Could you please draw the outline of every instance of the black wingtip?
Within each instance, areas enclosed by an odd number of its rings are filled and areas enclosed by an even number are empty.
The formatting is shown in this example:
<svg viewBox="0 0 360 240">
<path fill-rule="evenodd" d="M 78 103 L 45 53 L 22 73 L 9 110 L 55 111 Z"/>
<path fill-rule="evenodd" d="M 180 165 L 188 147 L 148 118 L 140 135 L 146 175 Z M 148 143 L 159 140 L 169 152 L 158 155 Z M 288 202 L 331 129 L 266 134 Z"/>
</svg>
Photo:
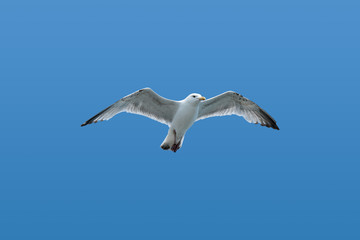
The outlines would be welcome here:
<svg viewBox="0 0 360 240">
<path fill-rule="evenodd" d="M 262 109 L 260 107 L 260 113 L 265 120 L 266 118 L 266 123 L 262 125 L 264 126 L 272 128 L 276 130 L 280 130 L 276 123 L 276 121 L 266 112 Z"/>
<path fill-rule="evenodd" d="M 92 123 L 97 123 L 97 121 L 92 121 L 92 119 L 90 119 L 87 121 L 82 124 L 81 123 L 81 127 L 85 126 Z"/>
<path fill-rule="evenodd" d="M 278 126 L 277 125 L 276 121 L 271 118 L 272 122 L 271 120 L 270 127 L 276 130 L 280 130 Z"/>
<path fill-rule="evenodd" d="M 270 125 L 266 126 L 272 128 L 276 130 L 280 130 L 275 121 L 273 122 L 271 122 Z"/>
</svg>

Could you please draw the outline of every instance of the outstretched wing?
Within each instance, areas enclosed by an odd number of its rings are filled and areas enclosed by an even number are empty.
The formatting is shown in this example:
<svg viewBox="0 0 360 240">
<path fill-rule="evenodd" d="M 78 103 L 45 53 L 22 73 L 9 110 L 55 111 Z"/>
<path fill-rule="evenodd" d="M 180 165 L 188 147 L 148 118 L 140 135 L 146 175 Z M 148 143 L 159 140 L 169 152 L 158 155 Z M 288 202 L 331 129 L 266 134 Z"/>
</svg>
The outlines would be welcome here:
<svg viewBox="0 0 360 240">
<path fill-rule="evenodd" d="M 109 120 L 117 114 L 123 112 L 127 112 L 142 115 L 167 125 L 171 123 L 174 116 L 178 108 L 178 102 L 164 98 L 155 93 L 152 89 L 148 88 L 144 88 L 133 93 L 121 99 L 102 111 L 97 114 L 85 122 L 80 126 L 83 126 L 105 120 Z"/>
<path fill-rule="evenodd" d="M 219 95 L 200 103 L 199 111 L 197 120 L 199 120 L 211 117 L 217 116 L 232 115 L 236 115 L 244 117 L 248 122 L 257 124 L 279 130 L 275 120 L 264 110 L 256 104 L 248 99 L 237 93 L 232 91 L 229 91 Z"/>
</svg>

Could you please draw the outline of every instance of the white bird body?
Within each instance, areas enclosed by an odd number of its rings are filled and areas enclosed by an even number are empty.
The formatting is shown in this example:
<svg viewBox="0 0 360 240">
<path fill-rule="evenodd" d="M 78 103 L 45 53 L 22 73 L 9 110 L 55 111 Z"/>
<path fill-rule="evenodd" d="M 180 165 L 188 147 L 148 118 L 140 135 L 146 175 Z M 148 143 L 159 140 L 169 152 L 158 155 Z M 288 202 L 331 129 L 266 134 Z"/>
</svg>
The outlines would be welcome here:
<svg viewBox="0 0 360 240">
<path fill-rule="evenodd" d="M 249 122 L 273 128 L 279 130 L 275 120 L 267 113 L 252 101 L 235 92 L 229 91 L 207 100 L 199 94 L 194 93 L 190 95 L 183 100 L 179 101 L 174 101 L 161 97 L 149 88 L 144 88 L 129 95 L 121 99 L 97 114 L 80 126 L 83 126 L 101 121 L 110 119 L 117 114 L 122 112 L 126 112 L 143 115 L 160 122 L 169 126 L 169 130 L 167 135 L 161 146 L 162 149 L 176 152 L 182 145 L 186 131 L 197 121 L 203 119 L 216 116 L 234 115 L 243 116 Z"/>
<path fill-rule="evenodd" d="M 186 132 L 193 124 L 196 120 L 198 115 L 200 101 L 194 100 L 193 102 L 192 98 L 187 98 L 179 102 L 179 107 L 176 113 L 172 122 L 171 122 L 167 137 L 165 139 L 161 145 L 162 149 L 167 149 L 171 147 L 173 143 L 179 143 L 178 148 L 181 148 L 184 137 Z M 204 99 L 198 94 L 192 94 L 189 96 L 195 96 L 201 99 Z"/>
</svg>

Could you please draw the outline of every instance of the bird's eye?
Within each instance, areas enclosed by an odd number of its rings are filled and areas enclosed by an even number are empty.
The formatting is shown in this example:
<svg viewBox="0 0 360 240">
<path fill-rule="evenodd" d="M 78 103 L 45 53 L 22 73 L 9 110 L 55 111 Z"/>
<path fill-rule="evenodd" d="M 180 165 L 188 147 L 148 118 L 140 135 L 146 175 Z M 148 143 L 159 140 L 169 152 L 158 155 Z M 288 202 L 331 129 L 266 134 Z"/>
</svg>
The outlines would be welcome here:
<svg viewBox="0 0 360 240">
<path fill-rule="evenodd" d="M 194 94 L 193 97 L 194 98 L 195 98 Z"/>
</svg>

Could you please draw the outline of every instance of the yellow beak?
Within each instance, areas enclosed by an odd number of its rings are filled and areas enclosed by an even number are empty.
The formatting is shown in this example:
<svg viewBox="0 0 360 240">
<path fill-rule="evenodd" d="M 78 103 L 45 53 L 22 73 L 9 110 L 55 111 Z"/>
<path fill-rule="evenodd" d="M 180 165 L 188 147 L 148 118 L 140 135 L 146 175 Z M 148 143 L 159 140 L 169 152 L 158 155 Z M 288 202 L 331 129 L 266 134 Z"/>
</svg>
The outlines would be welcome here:
<svg viewBox="0 0 360 240">
<path fill-rule="evenodd" d="M 204 97 L 200 97 L 199 100 L 206 100 L 206 98 Z"/>
</svg>

